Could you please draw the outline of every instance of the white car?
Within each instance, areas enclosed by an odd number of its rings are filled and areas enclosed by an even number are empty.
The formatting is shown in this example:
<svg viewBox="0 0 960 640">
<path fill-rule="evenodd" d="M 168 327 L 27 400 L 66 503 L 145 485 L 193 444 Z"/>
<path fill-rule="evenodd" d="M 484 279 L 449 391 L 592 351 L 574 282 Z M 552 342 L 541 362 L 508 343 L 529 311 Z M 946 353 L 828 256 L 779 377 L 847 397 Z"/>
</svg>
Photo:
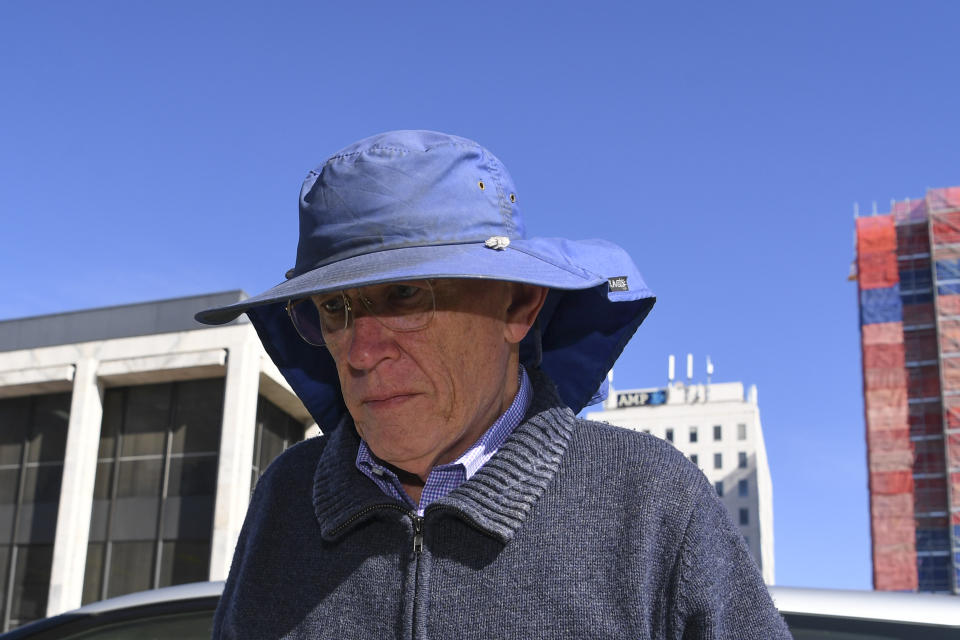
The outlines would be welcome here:
<svg viewBox="0 0 960 640">
<path fill-rule="evenodd" d="M 770 591 L 796 640 L 960 640 L 960 596 L 780 587 L 771 587 Z M 31 623 L 0 636 L 0 640 L 206 640 L 210 638 L 213 613 L 223 587 L 223 582 L 205 582 L 170 587 L 127 595 L 87 605 L 76 610 Z"/>
</svg>

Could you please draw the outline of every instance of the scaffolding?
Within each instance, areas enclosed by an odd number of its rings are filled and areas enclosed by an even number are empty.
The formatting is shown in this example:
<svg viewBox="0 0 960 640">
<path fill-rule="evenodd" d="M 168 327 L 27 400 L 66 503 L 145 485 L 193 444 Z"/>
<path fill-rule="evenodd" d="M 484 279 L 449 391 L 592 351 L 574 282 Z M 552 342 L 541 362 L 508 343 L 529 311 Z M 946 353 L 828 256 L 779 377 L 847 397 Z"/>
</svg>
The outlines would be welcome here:
<svg viewBox="0 0 960 640">
<path fill-rule="evenodd" d="M 960 593 L 960 380 L 960 188 L 930 189 L 924 198 L 891 203 L 891 213 L 857 219 L 857 277 L 859 289 L 873 545 L 874 588 Z"/>
</svg>

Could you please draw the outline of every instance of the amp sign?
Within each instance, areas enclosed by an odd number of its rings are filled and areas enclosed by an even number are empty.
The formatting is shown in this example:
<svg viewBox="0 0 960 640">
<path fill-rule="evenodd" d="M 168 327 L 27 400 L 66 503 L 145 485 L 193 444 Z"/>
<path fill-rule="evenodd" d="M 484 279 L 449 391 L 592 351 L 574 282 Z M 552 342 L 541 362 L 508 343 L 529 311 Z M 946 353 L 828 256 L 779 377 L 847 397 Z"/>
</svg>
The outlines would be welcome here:
<svg viewBox="0 0 960 640">
<path fill-rule="evenodd" d="M 651 405 L 660 405 L 666 402 L 666 390 L 656 390 L 654 391 L 621 392 L 617 394 L 617 408 L 626 408 Z"/>
</svg>

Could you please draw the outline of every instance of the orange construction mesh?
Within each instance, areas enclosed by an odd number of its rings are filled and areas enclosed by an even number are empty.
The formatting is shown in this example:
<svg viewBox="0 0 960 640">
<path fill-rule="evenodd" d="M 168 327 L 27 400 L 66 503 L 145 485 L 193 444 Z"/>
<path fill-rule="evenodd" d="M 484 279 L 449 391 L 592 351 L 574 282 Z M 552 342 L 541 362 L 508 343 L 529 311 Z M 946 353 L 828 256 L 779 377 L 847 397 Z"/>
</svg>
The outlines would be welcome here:
<svg viewBox="0 0 960 640">
<path fill-rule="evenodd" d="M 942 318 L 939 324 L 940 342 L 940 347 L 942 351 L 947 353 L 960 352 L 960 320 L 951 318 Z"/>
<path fill-rule="evenodd" d="M 886 323 L 875 323 L 862 325 L 862 341 L 864 345 L 889 344 L 899 344 L 904 342 L 903 322 L 888 322 Z"/>
<path fill-rule="evenodd" d="M 960 397 L 954 396 L 949 396 L 944 398 L 945 406 L 946 429 L 960 429 Z"/>
<path fill-rule="evenodd" d="M 882 450 L 903 450 L 902 442 L 909 438 L 909 430 L 901 427 L 892 427 L 888 429 L 873 429 L 868 432 L 867 437 L 870 448 L 878 452 Z"/>
<path fill-rule="evenodd" d="M 899 275 L 897 257 L 893 251 L 875 251 L 858 254 L 857 272 L 861 290 L 892 287 L 899 282 Z"/>
<path fill-rule="evenodd" d="M 931 217 L 931 222 L 933 234 L 933 242 L 936 244 L 951 244 L 960 242 L 960 211 L 950 211 L 952 212 L 938 213 L 935 217 Z M 941 255 L 936 259 L 944 259 Z"/>
<path fill-rule="evenodd" d="M 917 574 L 915 556 L 915 532 L 913 500 L 912 493 L 881 494 L 873 492 L 871 486 L 871 528 L 873 548 L 874 589 L 893 590 L 915 590 L 917 586 Z"/>
<path fill-rule="evenodd" d="M 871 472 L 878 471 L 901 471 L 912 467 L 914 458 L 911 448 L 893 447 L 889 450 L 869 451 L 869 469 Z"/>
<path fill-rule="evenodd" d="M 903 548 L 897 548 L 886 554 L 874 554 L 874 589 L 879 590 L 902 591 L 915 591 L 918 586 L 918 577 L 913 545 L 904 545 Z"/>
<path fill-rule="evenodd" d="M 865 344 L 863 347 L 863 364 L 865 369 L 892 368 L 903 369 L 905 360 L 904 355 L 904 346 L 901 342 L 900 344 Z"/>
<path fill-rule="evenodd" d="M 881 368 L 882 369 L 867 369 L 864 373 L 865 389 L 869 390 L 882 389 L 904 388 L 907 384 L 907 375 L 905 370 Z"/>
<path fill-rule="evenodd" d="M 876 252 L 896 252 L 896 232 L 893 218 L 887 215 L 882 216 L 861 217 L 856 219 L 857 249 L 858 256 Z"/>
<path fill-rule="evenodd" d="M 951 469 L 960 469 L 960 434 L 953 433 L 947 435 L 947 463 Z"/>
<path fill-rule="evenodd" d="M 880 408 L 872 410 L 867 409 L 868 432 L 877 431 L 887 431 L 891 430 L 902 429 L 905 424 L 908 424 L 908 407 L 904 407 L 894 409 Z"/>
<path fill-rule="evenodd" d="M 954 390 L 960 388 L 960 358 L 944 358 L 942 361 L 942 369 L 943 383 L 946 389 Z"/>
<path fill-rule="evenodd" d="M 908 492 L 912 493 L 914 487 L 912 470 L 898 470 L 896 471 L 879 471 L 870 473 L 870 486 L 873 493 L 880 495 L 902 494 Z"/>
<path fill-rule="evenodd" d="M 951 295 L 942 295 L 938 296 L 939 313 L 941 316 L 954 315 L 960 315 L 960 295 L 949 294 Z"/>
<path fill-rule="evenodd" d="M 901 388 L 874 389 L 865 391 L 865 402 L 868 410 L 884 408 L 907 408 L 907 389 Z"/>
<path fill-rule="evenodd" d="M 949 188 L 932 189 L 927 192 L 927 201 L 930 212 L 937 213 L 954 209 L 960 209 L 960 187 L 947 187 Z"/>
</svg>

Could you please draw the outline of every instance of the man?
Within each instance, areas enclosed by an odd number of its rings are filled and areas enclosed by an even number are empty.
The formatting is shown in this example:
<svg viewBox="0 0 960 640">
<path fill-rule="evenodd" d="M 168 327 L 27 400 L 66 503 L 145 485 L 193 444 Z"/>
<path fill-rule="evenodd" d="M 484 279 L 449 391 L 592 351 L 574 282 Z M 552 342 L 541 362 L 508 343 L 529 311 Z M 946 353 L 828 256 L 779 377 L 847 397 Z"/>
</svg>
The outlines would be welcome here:
<svg viewBox="0 0 960 640">
<path fill-rule="evenodd" d="M 497 159 L 475 142 L 438 133 L 405 131 L 374 136 L 340 151 L 307 177 L 301 193 L 298 258 L 285 283 L 241 303 L 197 314 L 203 322 L 223 323 L 246 311 L 270 354 L 326 434 L 287 450 L 265 473 L 256 488 L 214 624 L 215 638 L 544 638 L 577 637 L 688 638 L 789 638 L 736 528 L 700 471 L 667 443 L 649 436 L 575 418 L 575 412 L 592 402 L 615 360 L 655 301 L 627 254 L 608 242 L 526 238 L 513 182 Z"/>
</svg>

